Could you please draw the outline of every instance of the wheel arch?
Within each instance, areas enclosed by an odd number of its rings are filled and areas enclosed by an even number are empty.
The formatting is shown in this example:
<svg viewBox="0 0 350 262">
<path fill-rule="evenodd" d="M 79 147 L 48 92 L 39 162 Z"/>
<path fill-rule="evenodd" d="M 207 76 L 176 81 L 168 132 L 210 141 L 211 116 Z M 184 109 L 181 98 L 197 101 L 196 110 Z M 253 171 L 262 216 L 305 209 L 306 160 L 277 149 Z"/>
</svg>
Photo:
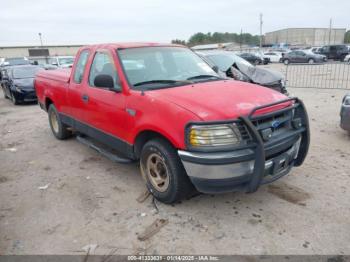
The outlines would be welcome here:
<svg viewBox="0 0 350 262">
<path fill-rule="evenodd" d="M 44 104 L 45 102 L 44 107 L 45 105 L 45 110 L 48 111 L 50 105 L 53 104 L 54 104 L 52 99 L 49 97 L 45 97 Z"/>
<path fill-rule="evenodd" d="M 146 129 L 141 131 L 140 131 L 136 136 L 134 140 L 134 155 L 137 160 L 140 157 L 141 151 L 144 145 L 149 141 L 156 138 L 160 138 L 165 140 L 171 145 L 175 148 L 177 147 L 175 141 L 169 135 L 150 129 Z"/>
</svg>

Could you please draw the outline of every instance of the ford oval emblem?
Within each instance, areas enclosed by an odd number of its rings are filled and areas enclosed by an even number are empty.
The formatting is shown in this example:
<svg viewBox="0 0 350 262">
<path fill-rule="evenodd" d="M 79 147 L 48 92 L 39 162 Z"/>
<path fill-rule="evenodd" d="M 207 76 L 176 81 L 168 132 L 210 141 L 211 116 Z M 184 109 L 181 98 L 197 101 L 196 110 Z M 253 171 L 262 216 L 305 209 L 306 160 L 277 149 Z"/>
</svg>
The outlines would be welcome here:
<svg viewBox="0 0 350 262">
<path fill-rule="evenodd" d="M 272 122 L 271 125 L 272 127 L 276 129 L 277 128 L 281 125 L 281 122 L 277 120 L 276 120 Z"/>
</svg>

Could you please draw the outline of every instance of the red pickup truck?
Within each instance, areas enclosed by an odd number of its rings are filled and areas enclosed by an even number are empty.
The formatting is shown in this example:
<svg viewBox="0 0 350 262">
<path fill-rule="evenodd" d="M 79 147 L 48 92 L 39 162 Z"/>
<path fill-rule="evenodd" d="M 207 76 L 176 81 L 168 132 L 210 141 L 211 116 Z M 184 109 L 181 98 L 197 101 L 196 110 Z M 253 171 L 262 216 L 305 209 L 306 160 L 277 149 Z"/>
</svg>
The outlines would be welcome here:
<svg viewBox="0 0 350 262">
<path fill-rule="evenodd" d="M 271 182 L 289 173 L 293 166 L 300 166 L 306 157 L 310 141 L 308 118 L 303 102 L 296 98 L 289 98 L 277 92 L 257 85 L 221 78 L 212 68 L 190 49 L 177 45 L 146 43 L 123 43 L 94 45 L 82 47 L 77 54 L 72 70 L 62 69 L 41 72 L 36 75 L 35 85 L 40 107 L 48 112 L 50 126 L 55 137 L 59 139 L 64 139 L 70 136 L 73 130 L 77 133 L 79 139 L 113 159 L 121 162 L 140 161 L 141 173 L 150 192 L 158 199 L 166 203 L 173 203 L 189 196 L 194 192 L 215 193 L 242 190 L 246 192 L 255 192 L 261 184 Z"/>
</svg>

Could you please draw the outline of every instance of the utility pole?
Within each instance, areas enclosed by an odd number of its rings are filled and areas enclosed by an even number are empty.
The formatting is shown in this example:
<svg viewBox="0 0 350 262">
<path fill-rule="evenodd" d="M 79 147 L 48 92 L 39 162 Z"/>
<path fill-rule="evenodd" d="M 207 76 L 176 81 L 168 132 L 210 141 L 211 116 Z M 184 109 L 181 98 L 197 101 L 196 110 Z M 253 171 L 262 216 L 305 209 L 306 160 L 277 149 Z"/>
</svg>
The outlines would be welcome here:
<svg viewBox="0 0 350 262">
<path fill-rule="evenodd" d="M 332 44 L 331 43 L 331 39 L 332 25 L 332 18 L 330 18 L 329 29 L 329 34 L 328 45 Z"/>
<path fill-rule="evenodd" d="M 242 30 L 241 28 L 240 35 L 240 52 L 242 52 Z"/>
<path fill-rule="evenodd" d="M 43 47 L 42 37 L 42 33 L 39 32 L 38 34 L 40 39 L 41 47 Z"/>
<path fill-rule="evenodd" d="M 259 47 L 260 45 L 260 51 L 262 47 L 262 31 L 263 19 L 263 15 L 261 12 L 259 18 L 260 16 L 260 43 Z"/>
</svg>

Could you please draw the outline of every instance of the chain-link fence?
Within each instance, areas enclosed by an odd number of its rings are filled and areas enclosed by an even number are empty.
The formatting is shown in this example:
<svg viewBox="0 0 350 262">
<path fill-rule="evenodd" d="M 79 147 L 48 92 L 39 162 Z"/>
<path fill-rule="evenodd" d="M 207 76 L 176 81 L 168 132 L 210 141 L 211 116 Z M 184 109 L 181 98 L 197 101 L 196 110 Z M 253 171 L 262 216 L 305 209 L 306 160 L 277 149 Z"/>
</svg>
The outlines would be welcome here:
<svg viewBox="0 0 350 262">
<path fill-rule="evenodd" d="M 286 73 L 287 87 L 302 88 L 319 88 L 342 89 L 350 89 L 350 64 L 342 62 L 328 62 L 323 64 L 289 64 L 286 68 Z"/>
</svg>

